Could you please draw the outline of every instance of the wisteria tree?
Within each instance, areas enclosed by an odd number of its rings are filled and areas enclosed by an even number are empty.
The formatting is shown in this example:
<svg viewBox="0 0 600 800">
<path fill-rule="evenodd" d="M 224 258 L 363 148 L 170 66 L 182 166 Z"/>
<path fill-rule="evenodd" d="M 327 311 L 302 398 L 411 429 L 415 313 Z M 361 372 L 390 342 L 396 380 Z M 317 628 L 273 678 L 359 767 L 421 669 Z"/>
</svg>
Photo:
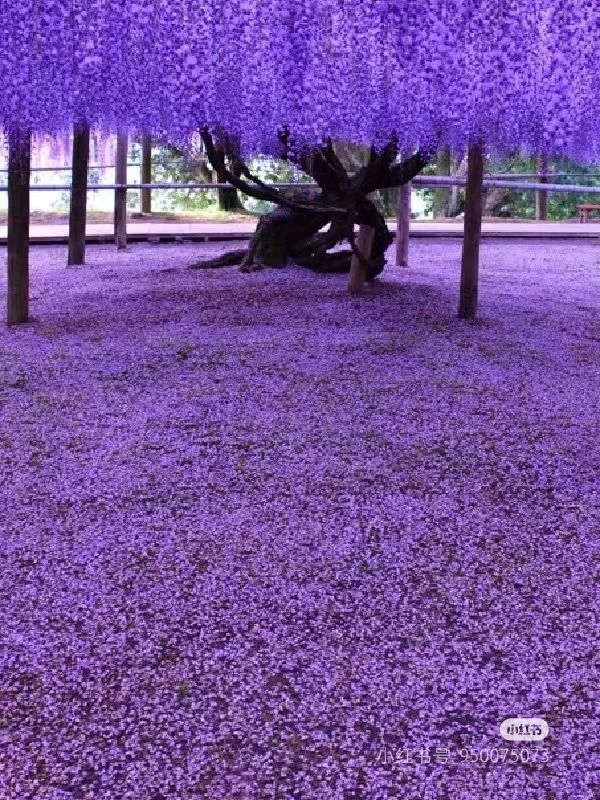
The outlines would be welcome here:
<svg viewBox="0 0 600 800">
<path fill-rule="evenodd" d="M 600 10 L 595 0 L 532 0 L 500 3 L 495 0 L 314 0 L 137 0 L 123 4 L 115 0 L 77 0 L 67 5 L 57 0 L 39 4 L 29 0 L 2 5 L 0 30 L 9 45 L 0 56 L 4 79 L 0 88 L 0 120 L 5 133 L 21 148 L 29 132 L 37 138 L 62 135 L 79 125 L 106 132 L 150 133 L 184 148 L 202 136 L 217 172 L 239 189 L 277 204 L 278 210 L 263 220 L 248 253 L 228 257 L 244 264 L 277 264 L 290 257 L 316 270 L 348 270 L 352 252 L 363 274 L 372 277 L 381 270 L 389 236 L 368 192 L 410 179 L 423 165 L 430 142 L 460 151 L 483 146 L 490 151 L 566 155 L 583 161 L 600 156 L 598 80 L 600 43 Z M 291 200 L 258 183 L 244 167 L 246 156 L 260 153 L 289 157 L 319 184 L 320 195 Z M 353 177 L 344 173 L 331 145 L 336 139 L 372 147 L 371 164 Z M 370 228 L 373 241 L 370 259 L 353 242 L 354 220 Z M 341 255 L 329 249 L 344 237 L 351 249 Z M 402 166 L 396 163 L 397 153 L 414 154 Z"/>
<path fill-rule="evenodd" d="M 296 263 L 320 273 L 349 273 L 354 262 L 356 274 L 352 276 L 355 287 L 359 289 L 364 279 L 371 280 L 381 273 L 385 264 L 385 253 L 392 240 L 383 216 L 369 196 L 377 190 L 399 186 L 410 181 L 427 163 L 425 155 L 420 151 L 402 163 L 396 163 L 397 147 L 395 137 L 386 145 L 378 149 L 373 146 L 367 166 L 350 177 L 337 155 L 330 139 L 321 145 L 304 145 L 297 150 L 287 131 L 281 133 L 282 150 L 280 156 L 291 161 L 316 182 L 320 191 L 316 197 L 309 193 L 292 196 L 265 184 L 250 172 L 235 149 L 226 147 L 216 148 L 210 131 L 205 128 L 201 134 L 209 160 L 222 177 L 249 196 L 274 203 L 278 208 L 262 217 L 248 249 L 232 251 L 219 258 L 196 264 L 201 268 L 212 268 L 240 263 L 242 271 L 251 271 L 262 266 L 284 267 L 290 257 Z M 373 230 L 368 257 L 357 246 L 354 232 L 356 222 Z M 329 251 L 344 239 L 348 240 L 351 249 Z"/>
<path fill-rule="evenodd" d="M 51 247 L 36 257 L 35 294 L 45 321 L 0 335 L 0 800 L 596 800 L 597 590 L 591 565 L 598 549 L 598 252 L 593 243 L 489 244 L 489 321 L 480 327 L 455 324 L 446 315 L 457 243 L 439 246 L 424 245 L 418 278 L 383 281 L 370 299 L 342 303 L 338 278 L 314 279 L 298 270 L 252 275 L 189 272 L 195 245 L 139 249 L 124 256 L 100 247 L 89 270 L 60 270 L 62 251 Z M 30 156 L 63 140 L 74 153 L 73 203 L 80 212 L 85 204 L 87 163 L 97 137 L 117 142 L 116 223 L 125 219 L 127 139 L 142 134 L 194 153 L 202 146 L 231 188 L 273 202 L 247 252 L 227 256 L 247 268 L 293 260 L 319 272 L 354 269 L 352 287 L 381 270 L 390 236 L 369 195 L 375 188 L 401 184 L 421 169 L 433 147 L 469 152 L 460 315 L 474 315 L 484 153 L 516 151 L 586 160 L 600 157 L 600 1 L 583 0 L 0 0 L 0 122 L 9 151 L 9 322 L 26 320 Z M 254 155 L 285 157 L 319 186 L 309 193 L 275 193 L 247 169 Z M 339 143 L 364 146 L 368 162 L 350 174 L 340 165 Z"/>
<path fill-rule="evenodd" d="M 112 0 L 88 0 L 67 5 L 53 0 L 40 4 L 29 1 L 2 4 L 0 30 L 9 46 L 2 51 L 1 121 L 6 131 L 18 127 L 42 134 L 65 133 L 80 119 L 105 131 L 146 131 L 185 144 L 205 126 L 237 137 L 243 154 L 279 151 L 281 129 L 288 129 L 298 143 L 322 144 L 328 137 L 369 145 L 385 145 L 395 134 L 401 153 L 416 150 L 433 129 L 441 132 L 442 142 L 464 151 L 467 142 L 477 136 L 499 151 L 551 152 L 586 160 L 599 155 L 597 76 L 600 12 L 594 0 L 534 0 L 500 3 L 490 0 L 301 0 L 139 0 L 125 4 Z"/>
</svg>

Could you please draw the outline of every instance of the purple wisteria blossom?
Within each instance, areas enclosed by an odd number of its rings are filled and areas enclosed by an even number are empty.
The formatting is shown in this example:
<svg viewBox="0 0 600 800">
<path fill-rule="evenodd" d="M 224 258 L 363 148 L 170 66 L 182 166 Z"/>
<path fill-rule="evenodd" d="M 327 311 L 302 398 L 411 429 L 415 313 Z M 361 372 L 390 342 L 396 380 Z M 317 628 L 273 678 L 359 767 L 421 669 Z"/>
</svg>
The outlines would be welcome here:
<svg viewBox="0 0 600 800">
<path fill-rule="evenodd" d="M 4 800 L 401 800 L 512 798 L 535 800 L 592 800 L 594 732 L 594 538 L 598 530 L 599 251 L 595 244 L 483 244 L 486 317 L 472 326 L 454 319 L 460 243 L 415 243 L 411 271 L 394 268 L 362 299 L 349 299 L 343 277 L 318 278 L 293 268 L 244 276 L 230 269 L 201 276 L 185 268 L 198 248 L 135 246 L 122 255 L 102 246 L 90 248 L 88 266 L 67 272 L 62 248 L 32 250 L 33 323 L 0 332 L 0 526 L 0 797 Z M 503 718 L 544 717 L 551 733 L 541 745 L 507 745 L 498 734 Z M 515 746 L 517 759 L 491 764 L 482 755 Z"/>
<path fill-rule="evenodd" d="M 0 121 L 6 128 L 29 127 L 39 134 L 70 131 L 74 121 L 84 119 L 105 133 L 123 128 L 187 142 L 205 125 L 222 128 L 239 138 L 245 151 L 273 151 L 277 145 L 277 131 L 287 125 L 298 139 L 319 141 L 326 135 L 364 144 L 385 140 L 395 131 L 404 149 L 412 149 L 434 133 L 441 142 L 463 151 L 469 138 L 480 137 L 499 151 L 553 152 L 586 160 L 600 157 L 599 104 L 600 5 L 594 0 L 212 0 L 45 0 L 8 0 L 0 5 L 0 34 L 7 45 L 0 54 Z"/>
</svg>

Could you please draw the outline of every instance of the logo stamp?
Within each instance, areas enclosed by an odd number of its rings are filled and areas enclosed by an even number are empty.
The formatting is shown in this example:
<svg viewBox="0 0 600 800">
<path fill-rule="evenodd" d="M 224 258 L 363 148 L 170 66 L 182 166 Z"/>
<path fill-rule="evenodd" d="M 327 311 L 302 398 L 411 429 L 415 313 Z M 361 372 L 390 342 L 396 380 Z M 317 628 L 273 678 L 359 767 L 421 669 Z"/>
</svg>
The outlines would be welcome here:
<svg viewBox="0 0 600 800">
<path fill-rule="evenodd" d="M 508 718 L 501 723 L 500 730 L 500 734 L 504 740 L 514 742 L 532 742 L 543 741 L 549 735 L 549 726 L 546 720 L 539 718 Z"/>
</svg>

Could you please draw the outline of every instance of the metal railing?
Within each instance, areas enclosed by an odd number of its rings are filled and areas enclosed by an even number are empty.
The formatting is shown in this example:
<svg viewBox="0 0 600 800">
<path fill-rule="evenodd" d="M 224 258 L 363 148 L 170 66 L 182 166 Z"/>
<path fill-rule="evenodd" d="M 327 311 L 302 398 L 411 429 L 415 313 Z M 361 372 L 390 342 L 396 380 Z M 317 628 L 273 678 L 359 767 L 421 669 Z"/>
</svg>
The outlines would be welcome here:
<svg viewBox="0 0 600 800">
<path fill-rule="evenodd" d="M 501 173 L 490 173 L 484 177 L 491 179 L 514 179 L 529 178 L 548 179 L 572 177 L 595 178 L 600 178 L 600 172 L 587 173 L 578 171 L 571 172 L 545 172 Z M 31 167 L 30 172 L 72 172 L 72 166 L 57 166 L 53 167 L 47 166 L 45 167 Z M 99 164 L 88 166 L 89 171 L 103 171 L 116 168 L 116 164 Z M 177 165 L 184 165 L 185 162 L 176 160 L 169 160 L 152 165 L 159 168 Z M 127 168 L 141 168 L 141 162 L 128 162 Z M 0 174 L 8 174 L 8 168 L 0 168 Z"/>
<path fill-rule="evenodd" d="M 61 166 L 51 167 L 48 166 L 44 167 L 31 167 L 29 172 L 68 172 L 72 171 L 72 166 Z M 116 168 L 116 164 L 101 164 L 99 165 L 88 165 L 88 171 L 101 171 Z M 185 162 L 170 160 L 172 161 L 158 162 L 157 164 L 153 164 L 153 167 L 162 167 L 176 165 L 181 165 Z M 129 162 L 126 167 L 134 167 L 141 168 L 141 162 Z M 0 169 L 0 174 L 8 174 L 8 169 L 6 168 Z"/>
<path fill-rule="evenodd" d="M 483 183 L 484 188 L 505 188 L 510 190 L 537 191 L 553 193 L 600 194 L 600 185 L 592 186 L 538 182 L 515 182 L 504 178 L 500 179 L 486 177 Z M 203 190 L 234 189 L 229 183 L 210 183 L 206 182 L 190 183 L 173 183 L 166 183 L 88 184 L 87 191 L 120 190 L 138 190 L 147 189 L 153 191 L 194 189 Z M 466 178 L 439 176 L 416 176 L 412 182 L 414 186 L 429 188 L 451 187 L 453 186 L 466 187 Z M 31 184 L 30 191 L 52 191 L 71 192 L 72 184 L 52 185 L 41 185 Z M 271 183 L 266 185 L 275 188 L 302 189 L 319 189 L 318 185 L 313 183 L 296 183 Z M 0 191 L 8 191 L 8 186 L 0 186 Z"/>
</svg>

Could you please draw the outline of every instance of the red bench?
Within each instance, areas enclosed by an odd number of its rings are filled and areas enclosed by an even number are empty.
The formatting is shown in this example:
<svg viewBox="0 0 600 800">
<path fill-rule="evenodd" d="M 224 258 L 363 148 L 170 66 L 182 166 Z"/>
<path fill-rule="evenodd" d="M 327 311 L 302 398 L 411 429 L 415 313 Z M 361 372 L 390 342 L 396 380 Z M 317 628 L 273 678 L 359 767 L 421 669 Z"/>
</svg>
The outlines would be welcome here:
<svg viewBox="0 0 600 800">
<path fill-rule="evenodd" d="M 579 213 L 579 218 L 581 223 L 587 222 L 590 213 L 596 211 L 600 212 L 600 204 L 581 204 L 577 206 Z"/>
</svg>

